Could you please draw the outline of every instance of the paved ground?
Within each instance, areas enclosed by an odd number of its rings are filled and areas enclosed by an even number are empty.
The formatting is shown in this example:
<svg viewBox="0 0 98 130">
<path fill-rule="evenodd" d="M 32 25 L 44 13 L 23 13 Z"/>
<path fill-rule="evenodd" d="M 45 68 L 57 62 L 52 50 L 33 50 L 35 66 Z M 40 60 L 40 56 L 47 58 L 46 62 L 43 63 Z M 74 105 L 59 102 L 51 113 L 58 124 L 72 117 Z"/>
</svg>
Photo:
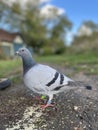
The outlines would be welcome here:
<svg viewBox="0 0 98 130">
<path fill-rule="evenodd" d="M 5 90 L 1 91 L 0 92 L 0 130 L 98 130 L 98 77 L 97 75 L 89 76 L 82 73 L 76 73 L 78 74 L 74 74 L 70 77 L 76 80 L 83 81 L 92 85 L 93 86 L 93 90 L 88 90 L 88 91 L 81 89 L 76 90 L 67 92 L 68 93 L 63 93 L 58 96 L 55 96 L 53 101 L 55 105 L 52 109 L 52 107 L 43 110 L 38 106 L 44 102 L 42 101 L 38 101 L 34 99 L 34 96 L 31 91 L 24 87 L 23 83 L 17 84 L 11 84 L 13 85 Z M 70 70 L 63 68 L 61 69 L 58 67 L 59 70 L 69 75 L 74 72 L 72 71 L 74 70 Z"/>
</svg>

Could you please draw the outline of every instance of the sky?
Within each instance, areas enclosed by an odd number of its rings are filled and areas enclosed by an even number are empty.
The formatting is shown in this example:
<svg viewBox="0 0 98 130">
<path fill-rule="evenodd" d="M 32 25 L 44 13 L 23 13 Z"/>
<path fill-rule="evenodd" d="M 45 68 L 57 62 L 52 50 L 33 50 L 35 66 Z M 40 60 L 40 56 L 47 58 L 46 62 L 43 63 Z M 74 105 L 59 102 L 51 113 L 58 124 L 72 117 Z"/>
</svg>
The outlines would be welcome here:
<svg viewBox="0 0 98 130">
<path fill-rule="evenodd" d="M 98 23 L 98 0 L 53 0 L 49 1 L 52 2 L 50 3 L 56 6 L 64 9 L 66 14 L 68 15 L 68 17 L 73 23 L 74 29 L 73 27 L 73 32 L 76 32 L 77 29 L 81 24 L 84 20 L 91 20 L 97 23 Z"/>
</svg>

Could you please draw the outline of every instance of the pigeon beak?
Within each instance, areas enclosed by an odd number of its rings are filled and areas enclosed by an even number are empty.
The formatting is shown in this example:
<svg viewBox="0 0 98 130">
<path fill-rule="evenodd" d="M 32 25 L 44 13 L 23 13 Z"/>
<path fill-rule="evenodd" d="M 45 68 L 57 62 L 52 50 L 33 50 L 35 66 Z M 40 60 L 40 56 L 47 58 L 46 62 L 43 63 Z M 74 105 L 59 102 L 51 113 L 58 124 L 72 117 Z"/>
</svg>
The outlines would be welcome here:
<svg viewBox="0 0 98 130">
<path fill-rule="evenodd" d="M 16 50 L 15 55 L 19 55 L 19 52 L 17 51 Z"/>
</svg>

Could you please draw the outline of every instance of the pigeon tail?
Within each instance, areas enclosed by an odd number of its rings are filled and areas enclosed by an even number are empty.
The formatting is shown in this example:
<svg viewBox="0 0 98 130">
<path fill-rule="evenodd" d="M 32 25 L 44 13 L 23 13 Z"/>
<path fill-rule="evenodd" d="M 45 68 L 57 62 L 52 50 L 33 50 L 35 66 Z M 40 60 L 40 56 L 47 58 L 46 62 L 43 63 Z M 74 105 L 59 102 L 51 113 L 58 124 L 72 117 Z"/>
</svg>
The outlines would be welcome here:
<svg viewBox="0 0 98 130">
<path fill-rule="evenodd" d="M 92 86 L 87 85 L 86 87 L 85 85 L 85 89 L 90 90 L 92 90 Z"/>
<path fill-rule="evenodd" d="M 78 86 L 82 87 L 88 90 L 92 90 L 92 86 L 88 85 L 81 81 L 69 81 L 68 84 L 68 86 L 74 87 L 75 85 L 77 87 Z"/>
</svg>

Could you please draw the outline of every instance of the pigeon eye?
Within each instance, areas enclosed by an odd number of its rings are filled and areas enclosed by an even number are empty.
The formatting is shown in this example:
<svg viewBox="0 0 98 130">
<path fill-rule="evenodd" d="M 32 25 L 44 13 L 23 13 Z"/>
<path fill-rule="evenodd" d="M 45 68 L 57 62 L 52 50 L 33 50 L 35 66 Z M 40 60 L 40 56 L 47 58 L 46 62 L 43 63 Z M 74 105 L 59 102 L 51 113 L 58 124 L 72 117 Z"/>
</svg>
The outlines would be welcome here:
<svg viewBox="0 0 98 130">
<path fill-rule="evenodd" d="M 24 50 L 25 49 L 22 49 L 22 53 Z"/>
</svg>

